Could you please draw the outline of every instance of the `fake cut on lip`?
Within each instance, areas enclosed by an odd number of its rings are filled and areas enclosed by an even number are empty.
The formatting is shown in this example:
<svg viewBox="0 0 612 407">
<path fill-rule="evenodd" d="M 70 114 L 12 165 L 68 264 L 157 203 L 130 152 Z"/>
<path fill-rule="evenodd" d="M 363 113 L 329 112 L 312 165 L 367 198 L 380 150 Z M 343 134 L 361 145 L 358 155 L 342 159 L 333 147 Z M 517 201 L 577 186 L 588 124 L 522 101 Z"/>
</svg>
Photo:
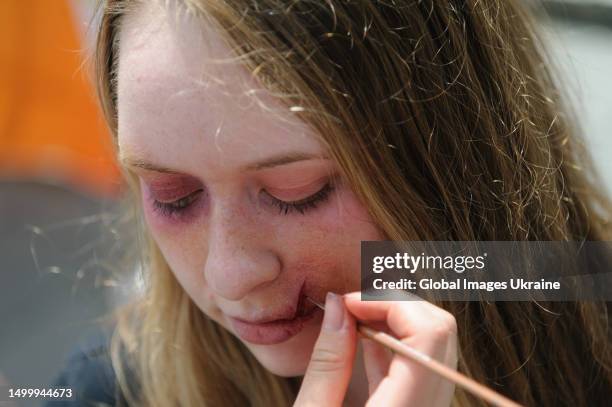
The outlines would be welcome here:
<svg viewBox="0 0 612 407">
<path fill-rule="evenodd" d="M 281 343 L 286 341 L 300 333 L 308 322 L 312 320 L 316 317 L 322 315 L 322 310 L 307 300 L 306 295 L 302 287 L 294 315 L 289 318 L 278 319 L 265 322 L 252 322 L 230 317 L 230 321 L 235 333 L 243 340 L 252 344 L 267 345 L 271 345 Z"/>
</svg>

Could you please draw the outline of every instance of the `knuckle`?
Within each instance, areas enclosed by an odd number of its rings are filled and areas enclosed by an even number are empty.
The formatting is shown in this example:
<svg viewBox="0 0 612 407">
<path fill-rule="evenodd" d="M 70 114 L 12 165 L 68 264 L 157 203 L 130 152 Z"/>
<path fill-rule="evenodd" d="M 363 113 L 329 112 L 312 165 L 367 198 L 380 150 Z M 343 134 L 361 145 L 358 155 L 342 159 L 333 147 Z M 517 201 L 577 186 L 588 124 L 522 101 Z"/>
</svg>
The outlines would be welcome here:
<svg viewBox="0 0 612 407">
<path fill-rule="evenodd" d="M 324 373 L 336 371 L 341 370 L 344 365 L 344 358 L 337 352 L 323 347 L 314 350 L 311 358 L 310 365 L 310 369 L 315 372 Z"/>
<path fill-rule="evenodd" d="M 447 315 L 445 319 L 446 321 L 447 328 L 450 334 L 455 335 L 456 335 L 458 331 L 456 318 L 451 314 L 447 312 Z"/>
<path fill-rule="evenodd" d="M 457 335 L 457 328 L 456 319 L 450 314 L 448 314 L 438 320 L 433 326 L 431 331 L 431 335 L 440 340 L 445 340 L 452 336 Z"/>
</svg>

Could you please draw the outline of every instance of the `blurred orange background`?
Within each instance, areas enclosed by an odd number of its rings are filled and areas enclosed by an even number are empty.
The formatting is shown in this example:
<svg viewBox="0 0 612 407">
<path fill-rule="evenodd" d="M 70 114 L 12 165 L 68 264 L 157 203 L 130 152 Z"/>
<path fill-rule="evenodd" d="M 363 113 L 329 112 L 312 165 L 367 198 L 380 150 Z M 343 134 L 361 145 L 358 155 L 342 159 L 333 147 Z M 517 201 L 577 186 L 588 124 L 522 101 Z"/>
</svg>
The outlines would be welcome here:
<svg viewBox="0 0 612 407">
<path fill-rule="evenodd" d="M 95 92 L 84 64 L 84 36 L 77 26 L 72 2 L 65 0 L 5 0 L 0 18 L 0 124 L 0 178 L 15 180 L 36 180 L 67 185 L 96 196 L 117 196 L 120 184 L 119 174 L 113 155 L 111 141 L 95 98 Z"/>
</svg>

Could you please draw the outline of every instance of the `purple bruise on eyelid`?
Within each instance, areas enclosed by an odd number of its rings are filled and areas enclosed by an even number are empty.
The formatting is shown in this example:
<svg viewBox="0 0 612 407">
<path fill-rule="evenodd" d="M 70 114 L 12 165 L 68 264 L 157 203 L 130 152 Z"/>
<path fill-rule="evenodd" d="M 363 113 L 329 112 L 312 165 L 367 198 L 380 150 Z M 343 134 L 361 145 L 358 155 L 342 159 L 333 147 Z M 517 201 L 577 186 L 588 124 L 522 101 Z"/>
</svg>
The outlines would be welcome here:
<svg viewBox="0 0 612 407">
<path fill-rule="evenodd" d="M 201 196 L 203 188 L 196 185 L 186 189 L 181 187 L 164 190 L 161 194 L 159 189 L 154 192 L 151 190 L 151 186 L 142 181 L 142 195 L 144 208 L 147 213 L 155 219 L 160 219 L 164 222 L 186 223 L 190 221 L 199 214 L 201 207 L 205 204 L 205 199 Z M 164 203 L 172 203 L 196 193 L 199 194 L 185 207 L 179 210 L 171 210 L 164 207 Z M 161 205 L 158 201 L 162 201 Z"/>
<path fill-rule="evenodd" d="M 203 188 L 203 186 L 201 182 L 191 177 L 181 176 L 171 176 L 167 177 L 162 177 L 147 181 L 141 181 L 141 184 L 148 193 L 150 197 L 156 200 L 164 202 L 170 202 L 175 201 Z"/>
<path fill-rule="evenodd" d="M 159 177 L 145 181 L 141 178 L 141 187 L 143 195 L 143 201 L 146 205 L 145 211 L 156 218 L 171 222 L 186 223 L 200 214 L 200 210 L 207 200 L 202 183 L 193 177 L 177 176 Z M 281 214 L 287 215 L 295 213 L 303 215 L 317 208 L 329 198 L 334 186 L 329 181 L 316 192 L 305 198 L 289 202 L 280 200 L 268 194 L 264 194 L 264 198 L 270 206 L 275 208 Z"/>
</svg>

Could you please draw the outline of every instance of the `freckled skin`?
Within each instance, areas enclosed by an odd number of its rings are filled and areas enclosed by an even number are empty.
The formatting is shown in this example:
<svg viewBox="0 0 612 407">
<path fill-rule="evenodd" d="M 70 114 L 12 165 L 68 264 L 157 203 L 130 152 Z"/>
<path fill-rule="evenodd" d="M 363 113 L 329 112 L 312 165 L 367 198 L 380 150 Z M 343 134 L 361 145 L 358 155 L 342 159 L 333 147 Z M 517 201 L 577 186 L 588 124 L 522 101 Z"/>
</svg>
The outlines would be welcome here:
<svg viewBox="0 0 612 407">
<path fill-rule="evenodd" d="M 364 207 L 344 183 L 337 184 L 328 198 L 303 214 L 294 211 L 284 215 L 261 196 L 267 188 L 284 196 L 281 200 L 299 200 L 310 196 L 322 175 L 337 172 L 338 168 L 328 160 L 312 160 L 275 167 L 262 172 L 243 170 L 246 164 L 287 153 L 326 155 L 314 132 L 263 90 L 256 93 L 259 101 L 274 109 L 275 113 L 264 111 L 243 92 L 262 88 L 249 77 L 248 72 L 234 62 L 219 65 L 210 62 L 229 53 L 215 29 L 184 13 L 176 20 L 175 11 L 151 2 L 126 17 L 120 36 L 118 87 L 119 148 L 122 156 L 136 156 L 199 180 L 206 190 L 184 221 L 166 219 L 153 209 L 148 199 L 143 199 L 145 217 L 150 231 L 180 284 L 204 313 L 233 332 L 229 316 L 251 319 L 266 316 L 294 305 L 303 282 L 309 295 L 322 301 L 327 291 L 344 292 L 359 289 L 360 240 L 382 240 L 381 234 Z M 307 323 L 302 331 L 285 342 L 269 345 L 245 343 L 263 365 L 276 374 L 290 376 L 304 373 L 320 328 L 320 317 Z M 173 190 L 164 176 L 138 170 L 143 190 L 153 182 L 162 185 L 169 201 Z"/>
</svg>

